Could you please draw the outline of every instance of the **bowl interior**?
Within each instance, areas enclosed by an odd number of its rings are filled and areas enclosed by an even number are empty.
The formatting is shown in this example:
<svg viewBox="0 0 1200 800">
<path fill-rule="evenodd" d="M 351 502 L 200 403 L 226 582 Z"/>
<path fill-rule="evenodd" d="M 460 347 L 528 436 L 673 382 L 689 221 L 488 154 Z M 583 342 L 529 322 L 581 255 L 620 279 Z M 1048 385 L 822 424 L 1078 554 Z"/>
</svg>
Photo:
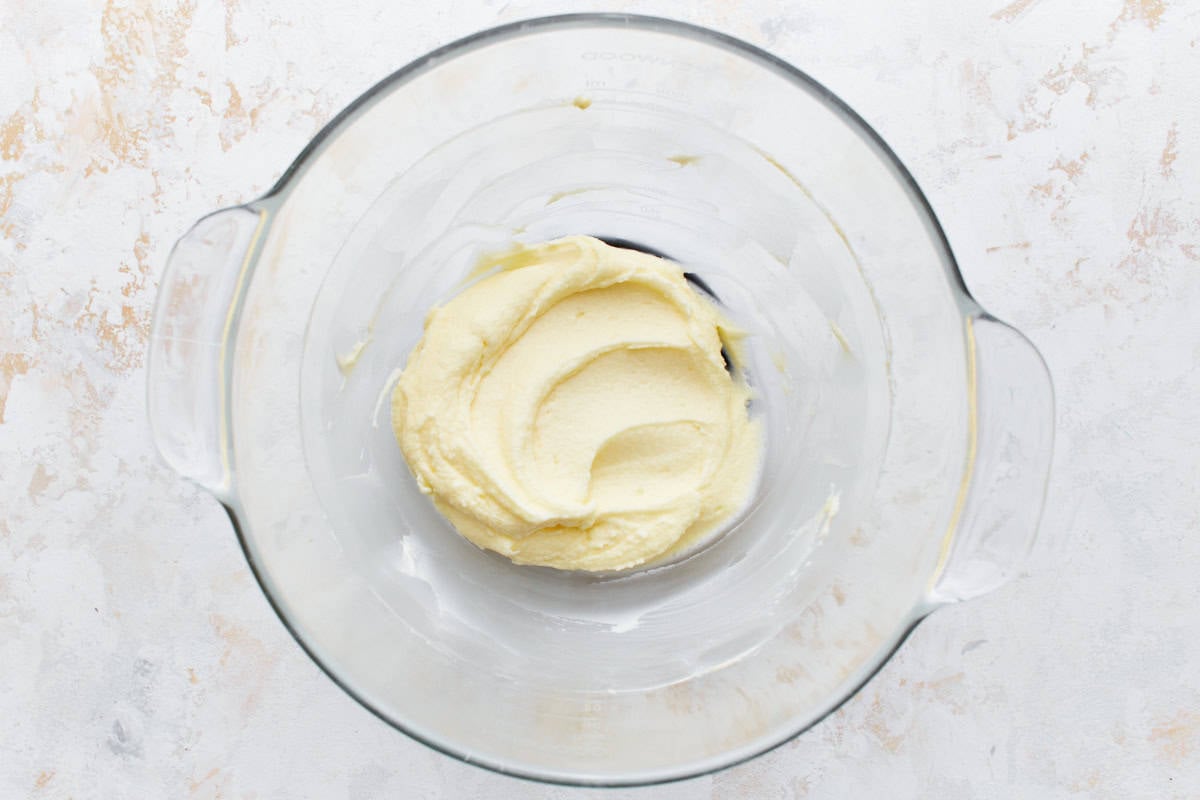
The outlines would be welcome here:
<svg viewBox="0 0 1200 800">
<path fill-rule="evenodd" d="M 306 454 L 316 489 L 348 554 L 393 610 L 472 660 L 544 688 L 566 691 L 640 691 L 686 680 L 762 645 L 789 617 L 776 610 L 806 604 L 822 582 L 804 577 L 844 554 L 846 540 L 873 492 L 886 428 L 860 422 L 888 419 L 884 342 L 868 289 L 843 242 L 801 188 L 751 146 L 681 111 L 642 108 L 636 98 L 595 100 L 583 110 L 574 102 L 516 112 L 473 128 L 436 149 L 389 185 L 348 238 L 317 296 L 305 343 L 301 405 Z M 462 290 L 480 256 L 519 241 L 532 243 L 581 232 L 667 254 L 701 279 L 746 333 L 742 368 L 757 394 L 750 411 L 765 420 L 765 458 L 758 494 L 730 534 L 679 563 L 626 575 L 590 576 L 514 565 L 461 540 L 416 487 L 391 434 L 389 396 L 396 372 L 420 337 L 426 311 Z M 435 608 L 418 601 L 430 587 L 438 597 Z"/>
</svg>

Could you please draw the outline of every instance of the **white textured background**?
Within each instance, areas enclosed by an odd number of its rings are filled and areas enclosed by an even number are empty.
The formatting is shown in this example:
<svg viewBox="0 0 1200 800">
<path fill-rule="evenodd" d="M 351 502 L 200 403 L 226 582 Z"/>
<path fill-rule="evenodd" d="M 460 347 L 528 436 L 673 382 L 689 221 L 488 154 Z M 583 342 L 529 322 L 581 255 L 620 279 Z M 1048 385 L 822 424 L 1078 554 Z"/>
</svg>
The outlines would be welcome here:
<svg viewBox="0 0 1200 800">
<path fill-rule="evenodd" d="M 104 798 L 645 797 L 684 798 L 1200 798 L 1200 109 L 1200 3 L 1195 0 L 760 0 L 718 3 L 614 2 L 604 8 L 684 17 L 763 45 L 826 83 L 875 125 L 915 173 L 944 222 L 970 285 L 985 306 L 1025 330 L 1045 353 L 1057 383 L 1059 439 L 1042 539 L 1023 577 L 994 595 L 935 614 L 864 691 L 812 732 L 761 759 L 714 776 L 646 791 L 580 792 L 505 779 L 439 756 L 386 727 L 335 688 L 289 638 L 256 587 L 219 506 L 157 463 L 143 418 L 143 363 L 151 304 L 169 245 L 202 213 L 262 192 L 328 118 L 376 80 L 424 51 L 493 23 L 582 6 L 542 2 L 108 2 L 0 0 L 0 797 Z"/>
</svg>

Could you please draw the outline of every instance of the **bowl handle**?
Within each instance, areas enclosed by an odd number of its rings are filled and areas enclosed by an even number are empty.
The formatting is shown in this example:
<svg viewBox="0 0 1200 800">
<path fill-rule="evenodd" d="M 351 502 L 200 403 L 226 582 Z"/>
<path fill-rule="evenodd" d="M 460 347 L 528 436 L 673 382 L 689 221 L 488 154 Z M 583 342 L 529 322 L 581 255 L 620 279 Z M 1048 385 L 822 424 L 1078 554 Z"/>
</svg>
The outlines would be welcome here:
<svg viewBox="0 0 1200 800">
<path fill-rule="evenodd" d="M 240 206 L 218 211 L 201 219 L 176 243 L 169 256 L 156 301 L 147 358 L 147 407 L 154 440 L 162 457 L 173 469 L 222 498 L 229 494 L 231 473 L 226 422 L 230 372 L 231 338 L 241 295 L 266 221 L 266 211 Z"/>
<path fill-rule="evenodd" d="M 967 319 L 970 376 L 975 389 L 970 415 L 972 428 L 967 467 L 953 519 L 948 530 L 932 586 L 932 600 L 938 604 L 979 596 L 1009 581 L 1022 566 L 1034 542 L 1044 500 L 1053 445 L 1054 403 L 1052 383 L 1046 364 L 1033 344 L 1015 329 L 983 313 Z"/>
</svg>

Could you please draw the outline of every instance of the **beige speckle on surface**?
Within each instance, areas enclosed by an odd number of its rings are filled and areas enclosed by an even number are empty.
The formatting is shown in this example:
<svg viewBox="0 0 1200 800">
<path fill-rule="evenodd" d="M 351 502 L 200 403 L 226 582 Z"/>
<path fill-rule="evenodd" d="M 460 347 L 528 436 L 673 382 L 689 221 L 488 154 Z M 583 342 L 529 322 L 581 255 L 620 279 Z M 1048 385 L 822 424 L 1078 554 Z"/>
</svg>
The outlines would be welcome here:
<svg viewBox="0 0 1200 800">
<path fill-rule="evenodd" d="M 1159 161 L 1162 177 L 1167 178 L 1171 178 L 1174 173 L 1174 163 L 1178 156 L 1177 150 L 1178 136 L 1178 125 L 1173 123 L 1168 131 L 1166 135 L 1166 141 L 1161 155 Z"/>
<path fill-rule="evenodd" d="M 1177 766 L 1185 764 L 1200 748 L 1200 715 L 1190 711 L 1183 711 L 1154 726 L 1149 737 L 1159 756 L 1170 764 Z"/>
<path fill-rule="evenodd" d="M 995 12 L 991 15 L 992 19 L 1010 22 L 1015 20 L 1040 0 L 1015 0 Z"/>
<path fill-rule="evenodd" d="M 19 111 L 13 113 L 4 124 L 0 126 L 0 158 L 11 161 L 18 159 L 23 154 L 25 147 L 24 143 L 25 119 Z"/>
<path fill-rule="evenodd" d="M 728 772 L 649 790 L 606 792 L 604 798 L 1119 798 L 1200 798 L 1200 638 L 1196 634 L 1196 565 L 1200 563 L 1200 327 L 1200 103 L 1200 11 L 1188 0 L 1000 0 L 958 3 L 817 0 L 677 3 L 660 0 L 615 0 L 606 9 L 682 17 L 764 46 L 814 75 L 870 121 L 910 168 L 940 217 L 971 290 L 986 308 L 1028 333 L 1047 358 L 1058 390 L 1058 441 L 1040 541 L 1018 579 L 989 597 L 939 611 L 921 626 L 866 689 L 801 738 Z M 0 797 L 339 797 L 586 798 L 597 794 L 520 782 L 452 761 L 393 731 L 346 696 L 297 648 L 256 587 L 221 507 L 159 464 L 144 420 L 144 354 L 155 293 L 170 246 L 202 213 L 253 198 L 270 186 L 323 123 L 375 81 L 430 49 L 493 24 L 580 7 L 557 0 L 319 3 L 312 0 L 220 3 L 68 0 L 0 6 L 0 474 Z M 696 712 L 700 700 L 681 690 L 667 699 L 683 718 Z M 797 668 L 781 664 L 780 685 L 801 679 Z M 800 620 L 789 633 L 803 642 L 812 620 Z"/>
</svg>

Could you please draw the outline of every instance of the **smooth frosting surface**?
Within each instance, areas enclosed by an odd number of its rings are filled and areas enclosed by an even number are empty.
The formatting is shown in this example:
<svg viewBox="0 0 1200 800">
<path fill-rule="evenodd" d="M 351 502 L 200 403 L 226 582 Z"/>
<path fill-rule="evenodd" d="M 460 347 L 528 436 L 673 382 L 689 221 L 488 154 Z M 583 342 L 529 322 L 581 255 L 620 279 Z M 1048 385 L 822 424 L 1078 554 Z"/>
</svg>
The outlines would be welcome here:
<svg viewBox="0 0 1200 800">
<path fill-rule="evenodd" d="M 510 251 L 483 266 L 498 269 L 428 315 L 422 339 L 411 354 L 391 397 L 394 434 L 420 487 L 465 538 L 520 563 L 588 571 L 621 570 L 661 560 L 692 548 L 720 529 L 744 506 L 757 476 L 761 446 L 759 423 L 748 415 L 749 388 L 727 370 L 724 356 L 739 336 L 714 304 L 691 287 L 679 265 L 637 251 L 613 247 L 591 237 L 575 236 Z"/>
</svg>

